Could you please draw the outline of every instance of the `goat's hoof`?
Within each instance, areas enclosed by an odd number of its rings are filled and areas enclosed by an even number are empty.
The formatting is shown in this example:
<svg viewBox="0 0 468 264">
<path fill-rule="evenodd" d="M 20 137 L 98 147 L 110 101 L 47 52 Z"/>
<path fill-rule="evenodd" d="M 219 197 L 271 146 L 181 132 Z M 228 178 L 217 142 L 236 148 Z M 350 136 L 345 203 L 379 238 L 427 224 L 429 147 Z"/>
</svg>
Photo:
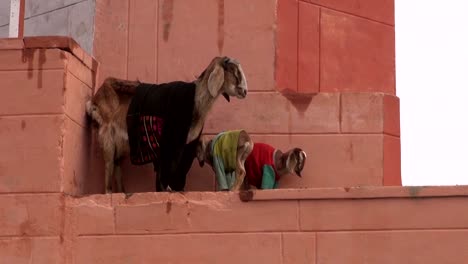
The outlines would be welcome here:
<svg viewBox="0 0 468 264">
<path fill-rule="evenodd" d="M 250 190 L 246 190 L 248 191 L 240 191 L 239 193 L 239 197 L 242 202 L 248 202 L 252 200 L 254 196 L 254 192 Z"/>
</svg>

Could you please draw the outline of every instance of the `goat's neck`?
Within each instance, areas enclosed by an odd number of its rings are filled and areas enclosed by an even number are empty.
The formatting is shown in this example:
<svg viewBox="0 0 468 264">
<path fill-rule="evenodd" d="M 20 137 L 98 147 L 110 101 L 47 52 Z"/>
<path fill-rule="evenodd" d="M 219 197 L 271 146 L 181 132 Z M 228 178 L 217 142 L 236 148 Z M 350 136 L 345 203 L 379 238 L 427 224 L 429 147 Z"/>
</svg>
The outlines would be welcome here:
<svg viewBox="0 0 468 264">
<path fill-rule="evenodd" d="M 200 122 L 203 124 L 209 111 L 210 111 L 216 99 L 216 97 L 212 97 L 208 90 L 206 89 L 201 89 L 197 88 L 195 98 L 195 102 L 193 116 L 193 122 L 198 123 L 196 122 Z"/>
<path fill-rule="evenodd" d="M 192 124 L 190 128 L 186 143 L 188 143 L 194 140 L 199 136 L 208 113 L 211 109 L 217 97 L 212 97 L 208 90 L 201 87 L 197 85 L 195 96 L 195 103 L 193 112 L 192 117 Z"/>
</svg>

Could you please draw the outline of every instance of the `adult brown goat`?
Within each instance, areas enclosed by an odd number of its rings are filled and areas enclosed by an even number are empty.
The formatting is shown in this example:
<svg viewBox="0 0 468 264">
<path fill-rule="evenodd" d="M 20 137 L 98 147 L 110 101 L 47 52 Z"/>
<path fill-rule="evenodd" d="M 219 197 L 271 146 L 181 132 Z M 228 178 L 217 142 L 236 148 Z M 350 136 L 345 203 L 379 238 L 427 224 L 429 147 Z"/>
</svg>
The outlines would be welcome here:
<svg viewBox="0 0 468 264">
<path fill-rule="evenodd" d="M 102 149 L 105 163 L 105 193 L 112 193 L 111 180 L 115 174 L 118 192 L 124 192 L 120 167 L 123 158 L 130 156 L 132 164 L 139 165 L 152 162 L 156 173 L 156 190 L 161 191 L 165 190 L 184 191 L 186 176 L 196 155 L 197 143 L 203 129 L 204 122 L 216 99 L 222 94 L 229 103 L 231 96 L 243 99 L 247 94 L 247 82 L 240 64 L 235 60 L 228 57 L 215 57 L 199 77 L 192 82 L 173 82 L 161 84 L 149 84 L 113 78 L 107 78 L 91 100 L 86 103 L 86 112 L 98 125 L 98 141 Z"/>
</svg>

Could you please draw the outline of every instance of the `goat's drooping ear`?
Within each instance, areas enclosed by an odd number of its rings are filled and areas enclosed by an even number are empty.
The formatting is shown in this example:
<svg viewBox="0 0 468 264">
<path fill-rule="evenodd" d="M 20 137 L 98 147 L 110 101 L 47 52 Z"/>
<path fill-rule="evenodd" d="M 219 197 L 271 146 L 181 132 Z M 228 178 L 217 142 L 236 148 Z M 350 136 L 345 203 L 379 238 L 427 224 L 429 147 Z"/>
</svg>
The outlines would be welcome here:
<svg viewBox="0 0 468 264">
<path fill-rule="evenodd" d="M 219 65 L 215 65 L 214 68 L 210 74 L 208 80 L 207 85 L 208 83 L 208 89 L 212 97 L 216 97 L 218 94 L 224 82 L 224 68 Z"/>
<path fill-rule="evenodd" d="M 291 151 L 289 151 L 289 155 L 288 155 L 286 163 L 291 172 L 294 171 L 297 176 L 302 177 L 301 173 L 304 167 L 307 156 L 305 152 L 305 151 L 299 148 L 295 148 Z"/>
<path fill-rule="evenodd" d="M 196 154 L 197 159 L 201 168 L 202 167 L 204 166 L 205 159 L 206 143 L 203 137 L 200 137 L 197 145 Z"/>
</svg>

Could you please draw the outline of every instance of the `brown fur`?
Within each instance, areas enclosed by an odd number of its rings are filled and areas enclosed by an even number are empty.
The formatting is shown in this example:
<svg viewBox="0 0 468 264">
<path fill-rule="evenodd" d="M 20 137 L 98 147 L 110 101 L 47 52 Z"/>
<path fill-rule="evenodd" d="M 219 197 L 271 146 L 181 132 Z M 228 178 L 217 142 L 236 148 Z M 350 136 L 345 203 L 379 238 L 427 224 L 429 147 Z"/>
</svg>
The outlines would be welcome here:
<svg viewBox="0 0 468 264">
<path fill-rule="evenodd" d="M 120 79 L 110 77 L 106 79 L 100 88 L 96 93 L 91 100 L 86 103 L 86 110 L 88 114 L 98 125 L 98 140 L 102 149 L 105 163 L 105 189 L 107 193 L 112 192 L 111 185 L 112 176 L 115 174 L 117 184 L 118 192 L 124 192 L 120 169 L 121 160 L 129 155 L 129 149 L 126 119 L 128 108 L 132 97 L 135 93 L 136 89 L 140 82 Z M 195 104 L 192 123 L 185 143 L 188 143 L 196 139 L 202 130 L 204 122 L 215 101 L 221 93 L 229 102 L 229 96 L 235 96 L 241 99 L 246 97 L 247 91 L 247 81 L 240 65 L 237 61 L 226 57 L 215 57 L 197 80 L 193 80 L 196 85 Z"/>
<path fill-rule="evenodd" d="M 284 153 L 280 149 L 276 149 L 274 156 L 275 160 L 275 167 L 280 178 L 289 174 L 295 174 L 300 177 L 302 177 L 301 173 L 305 165 L 305 162 L 307 158 L 306 152 L 299 148 L 293 148 Z"/>
</svg>

